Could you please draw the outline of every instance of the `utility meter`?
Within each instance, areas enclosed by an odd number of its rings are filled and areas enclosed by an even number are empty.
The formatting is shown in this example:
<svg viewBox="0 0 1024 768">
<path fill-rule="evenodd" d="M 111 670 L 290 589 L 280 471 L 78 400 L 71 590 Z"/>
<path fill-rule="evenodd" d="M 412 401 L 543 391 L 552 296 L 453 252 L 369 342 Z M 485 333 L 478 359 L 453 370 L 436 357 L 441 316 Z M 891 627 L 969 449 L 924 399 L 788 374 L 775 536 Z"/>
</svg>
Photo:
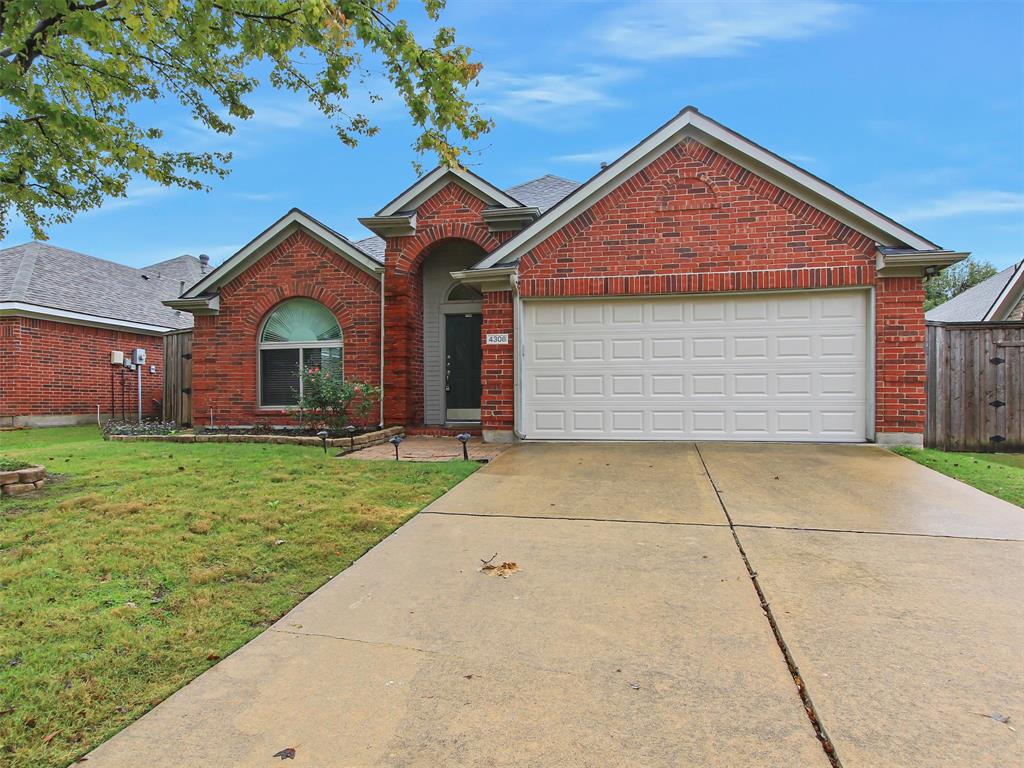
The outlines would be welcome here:
<svg viewBox="0 0 1024 768">
<path fill-rule="evenodd" d="M 141 365 L 145 364 L 146 360 L 146 350 L 143 348 L 136 348 L 132 354 L 132 363 L 136 365 Z"/>
</svg>

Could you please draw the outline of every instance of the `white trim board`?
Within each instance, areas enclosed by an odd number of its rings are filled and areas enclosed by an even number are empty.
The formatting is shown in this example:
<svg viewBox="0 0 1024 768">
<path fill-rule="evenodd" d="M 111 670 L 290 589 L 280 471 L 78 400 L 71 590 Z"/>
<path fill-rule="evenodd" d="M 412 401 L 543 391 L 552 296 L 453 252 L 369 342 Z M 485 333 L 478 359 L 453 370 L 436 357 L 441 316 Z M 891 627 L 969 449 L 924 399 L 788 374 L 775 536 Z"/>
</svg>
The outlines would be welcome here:
<svg viewBox="0 0 1024 768">
<path fill-rule="evenodd" d="M 1004 320 L 1009 313 L 1024 297 L 1024 260 L 1016 265 L 1015 270 L 983 318 L 987 322 Z"/>
<path fill-rule="evenodd" d="M 127 331 L 148 335 L 162 335 L 168 332 L 183 330 L 190 330 L 110 318 L 20 302 L 0 302 L 0 317 L 7 316 L 25 317 L 114 330 Z"/>
<path fill-rule="evenodd" d="M 229 282 L 266 253 L 296 231 L 303 229 L 358 267 L 379 280 L 383 265 L 370 257 L 345 238 L 298 209 L 292 209 L 267 229 L 183 294 L 181 298 L 196 298 L 207 291 Z"/>
<path fill-rule="evenodd" d="M 530 225 L 475 265 L 474 270 L 510 264 L 582 213 L 685 138 L 692 138 L 845 224 L 884 245 L 909 247 L 919 250 L 937 250 L 938 246 L 824 181 L 698 112 L 695 107 L 687 107 L 675 117 L 574 191 Z"/>
</svg>

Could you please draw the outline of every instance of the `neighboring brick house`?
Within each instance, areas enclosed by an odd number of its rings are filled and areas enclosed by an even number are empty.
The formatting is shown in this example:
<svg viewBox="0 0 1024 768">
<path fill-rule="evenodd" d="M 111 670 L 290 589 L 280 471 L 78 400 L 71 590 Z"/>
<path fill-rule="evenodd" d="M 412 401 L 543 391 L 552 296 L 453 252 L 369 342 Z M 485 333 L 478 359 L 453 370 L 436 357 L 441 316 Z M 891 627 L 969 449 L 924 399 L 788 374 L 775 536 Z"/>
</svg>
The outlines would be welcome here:
<svg viewBox="0 0 1024 768">
<path fill-rule="evenodd" d="M 168 306 L 195 313 L 193 418 L 227 424 L 291 420 L 303 365 L 330 365 L 342 375 L 384 386 L 380 421 L 420 429 L 480 427 L 486 439 L 697 439 L 921 442 L 925 415 L 923 277 L 966 257 L 940 247 L 689 107 L 582 185 L 549 175 L 503 191 L 467 171 L 437 168 L 362 223 L 378 236 L 354 242 L 294 209 Z"/>
<path fill-rule="evenodd" d="M 163 306 L 162 301 L 177 295 L 205 274 L 205 263 L 189 255 L 137 269 L 36 241 L 0 250 L 0 426 L 45 426 L 95 422 L 98 408 L 101 419 L 137 413 L 137 375 L 111 365 L 111 351 L 127 352 L 140 348 L 147 350 L 147 363 L 142 369 L 144 415 L 159 416 L 163 379 L 163 333 L 192 326 L 191 315 Z"/>
<path fill-rule="evenodd" d="M 949 323 L 982 322 L 1024 321 L 1024 260 L 1003 270 L 986 280 L 928 311 L 925 316 L 927 321 Z"/>
</svg>

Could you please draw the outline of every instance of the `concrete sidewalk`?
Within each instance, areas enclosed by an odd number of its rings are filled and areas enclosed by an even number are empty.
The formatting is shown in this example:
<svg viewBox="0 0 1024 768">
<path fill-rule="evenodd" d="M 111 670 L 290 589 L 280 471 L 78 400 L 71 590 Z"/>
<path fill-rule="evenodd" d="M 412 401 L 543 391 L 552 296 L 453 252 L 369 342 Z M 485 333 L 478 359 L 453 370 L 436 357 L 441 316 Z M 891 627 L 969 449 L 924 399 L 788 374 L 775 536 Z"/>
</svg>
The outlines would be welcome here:
<svg viewBox="0 0 1024 768">
<path fill-rule="evenodd" d="M 989 713 L 1023 724 L 1021 634 L 1023 511 L 874 447 L 656 444 L 530 444 L 515 447 L 448 493 L 257 638 L 88 756 L 90 766 L 261 766 L 279 764 L 274 753 L 294 746 L 296 766 L 783 766 L 828 768 L 831 748 L 846 768 L 1010 766 L 1021 757 L 1018 735 Z M 830 744 L 822 747 L 782 651 L 790 653 Z M 752 582 L 744 554 L 779 629 L 774 633 Z M 517 564 L 503 576 L 480 568 L 492 558 Z M 880 485 L 898 495 L 886 500 L 864 489 Z"/>
</svg>

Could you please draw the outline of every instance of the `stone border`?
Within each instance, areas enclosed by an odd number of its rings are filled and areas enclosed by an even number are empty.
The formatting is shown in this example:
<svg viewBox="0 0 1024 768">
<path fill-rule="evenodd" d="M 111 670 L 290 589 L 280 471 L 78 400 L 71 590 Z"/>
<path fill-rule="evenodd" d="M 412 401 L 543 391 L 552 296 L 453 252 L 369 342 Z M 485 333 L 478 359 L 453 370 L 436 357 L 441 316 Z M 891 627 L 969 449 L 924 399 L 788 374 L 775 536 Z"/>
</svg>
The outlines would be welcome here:
<svg viewBox="0 0 1024 768">
<path fill-rule="evenodd" d="M 24 494 L 44 487 L 46 473 L 45 466 L 37 465 L 17 470 L 5 471 L 0 472 L 0 494 L 7 496 Z"/>
<path fill-rule="evenodd" d="M 323 442 L 320 438 L 313 436 L 262 435 L 244 434 L 199 434 L 183 433 L 170 435 L 110 435 L 109 439 L 113 441 L 142 442 L 205 443 L 255 443 L 311 446 L 323 448 Z M 401 425 L 356 436 L 352 441 L 348 437 L 330 438 L 326 441 L 328 448 L 339 448 L 347 451 L 352 443 L 355 450 L 386 442 L 393 436 L 405 433 Z"/>
</svg>

